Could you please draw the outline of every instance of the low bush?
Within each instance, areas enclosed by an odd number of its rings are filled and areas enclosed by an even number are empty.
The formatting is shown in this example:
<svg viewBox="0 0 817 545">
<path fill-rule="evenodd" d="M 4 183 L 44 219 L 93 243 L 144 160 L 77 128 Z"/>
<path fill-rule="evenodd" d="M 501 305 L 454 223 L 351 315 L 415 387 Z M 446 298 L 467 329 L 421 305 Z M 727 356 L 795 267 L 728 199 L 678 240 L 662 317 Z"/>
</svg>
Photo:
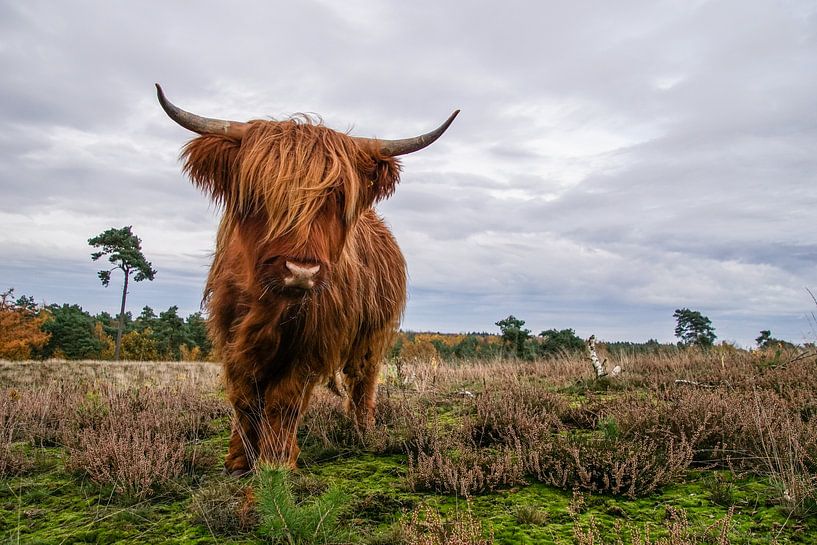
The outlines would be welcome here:
<svg viewBox="0 0 817 545">
<path fill-rule="evenodd" d="M 105 485 L 112 485 L 117 493 L 139 500 L 154 494 L 160 489 L 184 473 L 185 440 L 165 422 L 155 420 L 159 415 L 151 414 L 149 410 L 135 414 L 115 413 L 95 426 L 80 430 L 77 436 L 68 447 L 69 457 L 66 464 L 69 469 L 86 475 L 94 482 Z"/>
<path fill-rule="evenodd" d="M 504 388 L 493 389 L 476 397 L 475 404 L 475 417 L 465 426 L 471 426 L 471 437 L 478 446 L 489 446 L 496 444 L 510 445 L 517 441 L 527 445 L 537 444 L 562 427 L 561 416 L 569 412 L 569 406 L 564 397 L 548 392 L 544 392 L 533 384 L 525 383 L 516 383 Z"/>
<path fill-rule="evenodd" d="M 0 438 L 0 477 L 14 476 L 23 473 L 33 467 L 33 463 L 26 454 L 24 450 L 19 445 L 15 445 L 7 442 L 5 438 Z"/>
<path fill-rule="evenodd" d="M 309 455 L 318 459 L 335 456 L 338 452 L 360 448 L 362 444 L 362 439 L 353 422 L 344 409 L 343 402 L 339 397 L 324 390 L 318 390 L 312 397 L 299 429 L 299 441 L 305 456 Z"/>
</svg>

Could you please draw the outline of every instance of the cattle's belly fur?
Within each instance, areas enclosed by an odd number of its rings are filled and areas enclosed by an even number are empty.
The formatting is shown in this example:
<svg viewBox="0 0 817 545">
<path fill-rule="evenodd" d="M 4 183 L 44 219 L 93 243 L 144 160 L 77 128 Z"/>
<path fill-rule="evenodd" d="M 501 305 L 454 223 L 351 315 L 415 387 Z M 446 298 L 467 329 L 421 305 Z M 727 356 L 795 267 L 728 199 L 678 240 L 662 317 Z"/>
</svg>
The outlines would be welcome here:
<svg viewBox="0 0 817 545">
<path fill-rule="evenodd" d="M 351 231 L 340 259 L 334 266 L 327 286 L 318 293 L 312 292 L 300 300 L 262 293 L 264 287 L 253 284 L 253 272 L 248 270 L 237 248 L 219 248 L 208 278 L 206 303 L 210 314 L 209 327 L 217 350 L 223 362 L 226 387 L 237 417 L 226 465 L 228 470 L 251 468 L 256 457 L 294 462 L 298 451 L 294 436 L 301 413 L 307 404 L 313 387 L 338 371 L 344 374 L 350 409 L 362 426 L 371 418 L 380 365 L 398 327 L 405 303 L 406 285 L 405 261 L 390 231 L 373 211 L 367 211 Z"/>
</svg>

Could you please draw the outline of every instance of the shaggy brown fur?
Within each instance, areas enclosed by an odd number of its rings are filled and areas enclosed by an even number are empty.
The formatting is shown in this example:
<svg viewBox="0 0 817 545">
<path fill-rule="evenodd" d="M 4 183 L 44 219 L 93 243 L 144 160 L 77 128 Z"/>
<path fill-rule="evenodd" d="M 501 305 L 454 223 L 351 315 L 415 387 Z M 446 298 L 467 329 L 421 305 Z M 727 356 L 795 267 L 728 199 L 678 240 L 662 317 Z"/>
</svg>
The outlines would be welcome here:
<svg viewBox="0 0 817 545">
<path fill-rule="evenodd" d="M 347 136 L 304 118 L 280 122 L 254 120 L 241 142 L 223 136 L 205 135 L 194 139 L 183 149 L 184 168 L 193 181 L 224 208 L 215 255 L 205 290 L 210 332 L 224 362 L 226 386 L 236 417 L 224 468 L 234 475 L 251 470 L 256 460 L 295 464 L 299 451 L 296 442 L 297 425 L 314 386 L 340 371 L 344 377 L 349 409 L 359 426 L 366 427 L 371 421 L 380 363 L 397 327 L 405 304 L 406 273 L 404 259 L 391 233 L 372 208 L 373 203 L 392 194 L 399 179 L 399 162 Z M 283 285 L 286 259 L 321 266 L 313 290 L 294 290 Z"/>
</svg>

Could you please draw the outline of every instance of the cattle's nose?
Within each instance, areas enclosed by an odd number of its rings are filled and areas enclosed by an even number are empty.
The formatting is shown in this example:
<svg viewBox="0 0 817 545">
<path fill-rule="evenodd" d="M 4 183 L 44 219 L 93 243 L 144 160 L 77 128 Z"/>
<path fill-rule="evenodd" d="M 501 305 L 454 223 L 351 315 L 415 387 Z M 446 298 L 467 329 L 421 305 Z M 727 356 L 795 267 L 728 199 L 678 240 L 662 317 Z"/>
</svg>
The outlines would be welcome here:
<svg viewBox="0 0 817 545">
<path fill-rule="evenodd" d="M 294 287 L 304 289 L 311 289 L 315 284 L 315 277 L 320 269 L 320 265 L 308 266 L 301 265 L 287 260 L 285 264 L 287 268 L 292 274 L 284 279 L 285 286 L 290 287 Z"/>
</svg>

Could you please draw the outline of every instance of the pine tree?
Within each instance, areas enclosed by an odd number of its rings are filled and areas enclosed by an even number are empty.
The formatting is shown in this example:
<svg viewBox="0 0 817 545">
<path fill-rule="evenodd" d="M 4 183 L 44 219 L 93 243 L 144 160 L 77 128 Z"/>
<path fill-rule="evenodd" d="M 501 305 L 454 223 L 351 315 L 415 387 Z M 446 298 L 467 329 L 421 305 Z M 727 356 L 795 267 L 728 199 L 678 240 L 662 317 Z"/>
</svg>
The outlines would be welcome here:
<svg viewBox="0 0 817 545">
<path fill-rule="evenodd" d="M 129 279 L 133 273 L 135 282 L 146 280 L 153 280 L 157 271 L 152 268 L 152 264 L 146 259 L 141 250 L 141 240 L 133 234 L 131 226 L 126 226 L 119 229 L 111 228 L 88 240 L 89 245 L 97 248 L 102 246 L 102 250 L 91 254 L 92 260 L 96 261 L 103 256 L 108 255 L 108 261 L 115 265 L 111 269 L 99 271 L 98 275 L 104 287 L 108 287 L 111 277 L 111 272 L 118 269 L 124 273 L 124 280 L 114 356 L 115 360 L 119 360 Z"/>
<path fill-rule="evenodd" d="M 716 338 L 715 331 L 711 324 L 710 319 L 697 311 L 693 311 L 687 308 L 676 309 L 673 315 L 676 319 L 677 323 L 675 330 L 675 336 L 679 338 L 683 344 L 688 346 L 693 345 L 705 348 L 712 347 Z"/>
</svg>

